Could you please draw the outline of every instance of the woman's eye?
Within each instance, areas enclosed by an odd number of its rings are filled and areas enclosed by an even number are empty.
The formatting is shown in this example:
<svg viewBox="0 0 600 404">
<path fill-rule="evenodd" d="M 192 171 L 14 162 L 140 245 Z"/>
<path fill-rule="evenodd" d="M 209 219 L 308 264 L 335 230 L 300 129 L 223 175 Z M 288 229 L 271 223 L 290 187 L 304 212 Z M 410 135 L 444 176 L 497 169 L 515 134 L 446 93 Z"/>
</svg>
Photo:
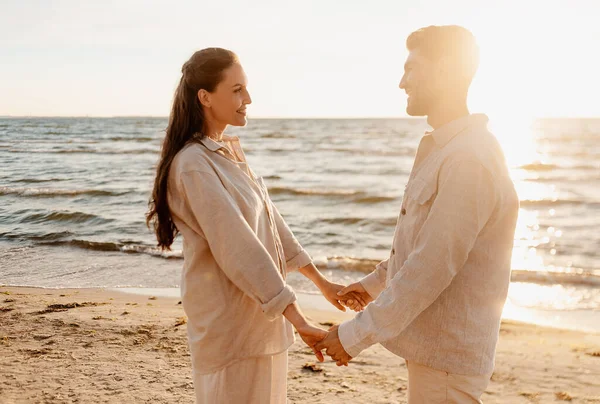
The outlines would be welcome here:
<svg viewBox="0 0 600 404">
<path fill-rule="evenodd" d="M 242 89 L 240 88 L 237 89 L 233 92 L 236 92 L 237 93 L 242 91 Z"/>
</svg>

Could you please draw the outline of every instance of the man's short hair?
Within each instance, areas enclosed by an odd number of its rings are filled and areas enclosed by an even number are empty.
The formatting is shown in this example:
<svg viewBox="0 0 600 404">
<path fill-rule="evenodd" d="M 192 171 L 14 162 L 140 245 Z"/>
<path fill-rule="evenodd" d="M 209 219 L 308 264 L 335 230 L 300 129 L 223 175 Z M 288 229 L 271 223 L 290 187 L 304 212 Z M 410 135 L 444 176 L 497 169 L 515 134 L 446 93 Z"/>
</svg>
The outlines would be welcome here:
<svg viewBox="0 0 600 404">
<path fill-rule="evenodd" d="M 455 25 L 450 25 L 446 26 L 430 26 L 422 28 L 410 34 L 406 42 L 407 49 L 410 51 L 419 49 L 428 59 L 436 61 L 446 57 L 451 63 L 456 62 L 458 67 L 464 70 L 464 77 L 471 81 L 475 74 L 479 65 L 479 49 L 474 36 L 469 30 L 463 27 Z"/>
</svg>

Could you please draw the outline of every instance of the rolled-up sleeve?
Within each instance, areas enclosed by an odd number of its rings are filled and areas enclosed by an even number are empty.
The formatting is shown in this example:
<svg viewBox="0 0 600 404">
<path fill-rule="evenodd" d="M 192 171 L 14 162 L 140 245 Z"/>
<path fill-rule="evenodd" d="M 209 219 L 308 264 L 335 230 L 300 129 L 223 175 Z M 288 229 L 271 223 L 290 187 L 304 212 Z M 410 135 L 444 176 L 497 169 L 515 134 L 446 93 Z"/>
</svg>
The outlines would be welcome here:
<svg viewBox="0 0 600 404">
<path fill-rule="evenodd" d="M 435 301 L 465 264 L 479 234 L 491 215 L 495 206 L 496 193 L 493 181 L 489 173 L 478 161 L 453 161 L 440 172 L 438 194 L 432 205 L 427 217 L 416 238 L 414 249 L 402 266 L 376 300 L 369 305 L 353 319 L 340 325 L 339 330 L 340 340 L 346 351 L 353 357 L 372 344 L 388 340 L 400 334 L 415 318 Z"/>
<path fill-rule="evenodd" d="M 255 233 L 250 227 L 236 203 L 224 187 L 216 173 L 195 170 L 182 173 L 180 177 L 180 184 L 185 200 L 204 235 L 214 259 L 229 279 L 242 291 L 260 304 L 263 311 L 268 318 L 274 319 L 281 315 L 287 306 L 297 300 L 294 292 L 285 282 L 276 264 Z"/>
<path fill-rule="evenodd" d="M 272 210 L 274 214 L 276 226 L 278 231 L 284 252 L 286 263 L 286 270 L 289 272 L 297 270 L 311 263 L 312 261 L 311 257 L 303 248 L 295 237 L 276 207 L 271 201 Z"/>
</svg>

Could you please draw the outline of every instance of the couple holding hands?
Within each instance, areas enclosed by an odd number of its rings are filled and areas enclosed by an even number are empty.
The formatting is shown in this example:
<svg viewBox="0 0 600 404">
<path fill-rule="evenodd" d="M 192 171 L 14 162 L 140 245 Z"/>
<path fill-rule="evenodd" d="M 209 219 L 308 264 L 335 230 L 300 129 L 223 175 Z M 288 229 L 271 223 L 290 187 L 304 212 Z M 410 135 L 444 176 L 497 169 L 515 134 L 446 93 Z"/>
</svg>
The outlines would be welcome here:
<svg viewBox="0 0 600 404">
<path fill-rule="evenodd" d="M 182 303 L 186 313 L 197 403 L 287 403 L 287 351 L 294 341 L 294 328 L 322 362 L 324 352 L 342 366 L 376 342 L 406 360 L 409 374 L 408 403 L 479 403 L 492 374 L 502 310 L 510 281 L 511 256 L 519 203 L 501 148 L 487 128 L 487 116 L 468 112 L 467 93 L 478 65 L 478 48 L 472 33 L 459 26 L 430 26 L 413 32 L 405 42 L 409 52 L 400 86 L 408 95 L 407 114 L 426 117 L 433 130 L 421 138 L 403 198 L 389 256 L 360 281 L 346 287 L 330 282 L 319 272 L 270 199 L 265 182 L 250 169 L 238 138 L 225 135 L 225 127 L 246 125 L 246 108 L 251 102 L 244 71 L 235 53 L 217 47 L 198 51 L 183 65 L 158 165 L 147 220 L 154 230 L 160 247 L 168 249 L 179 232 L 183 237 L 184 265 L 181 284 Z M 345 306 L 358 312 L 354 318 L 326 331 L 309 323 L 297 305 L 295 293 L 286 282 L 286 273 L 297 270 L 314 282 L 328 301 L 343 311 Z"/>
</svg>

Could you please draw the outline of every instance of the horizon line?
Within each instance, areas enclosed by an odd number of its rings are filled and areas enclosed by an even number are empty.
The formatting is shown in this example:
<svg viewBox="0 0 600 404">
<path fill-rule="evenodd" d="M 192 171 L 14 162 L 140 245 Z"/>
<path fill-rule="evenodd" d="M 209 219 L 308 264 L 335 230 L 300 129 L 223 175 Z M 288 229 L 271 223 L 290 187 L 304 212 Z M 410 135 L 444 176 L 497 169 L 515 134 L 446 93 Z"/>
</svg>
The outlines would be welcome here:
<svg viewBox="0 0 600 404">
<path fill-rule="evenodd" d="M 416 117 L 405 115 L 403 116 L 318 116 L 314 117 L 308 116 L 264 116 L 250 117 L 249 120 L 339 120 L 349 120 L 354 119 L 358 120 L 379 119 L 404 119 L 421 120 L 426 119 L 425 115 Z M 100 119 L 117 118 L 141 118 L 168 119 L 169 115 L 0 115 L 0 119 L 7 118 L 84 118 Z M 600 119 L 600 116 L 542 116 L 532 117 L 533 120 L 546 119 Z"/>
<path fill-rule="evenodd" d="M 284 119 L 423 119 L 426 117 L 396 116 L 256 116 L 254 117 L 249 117 L 248 120 L 261 119 L 267 120 Z M 168 119 L 169 115 L 0 115 L 0 118 L 149 118 Z"/>
</svg>

